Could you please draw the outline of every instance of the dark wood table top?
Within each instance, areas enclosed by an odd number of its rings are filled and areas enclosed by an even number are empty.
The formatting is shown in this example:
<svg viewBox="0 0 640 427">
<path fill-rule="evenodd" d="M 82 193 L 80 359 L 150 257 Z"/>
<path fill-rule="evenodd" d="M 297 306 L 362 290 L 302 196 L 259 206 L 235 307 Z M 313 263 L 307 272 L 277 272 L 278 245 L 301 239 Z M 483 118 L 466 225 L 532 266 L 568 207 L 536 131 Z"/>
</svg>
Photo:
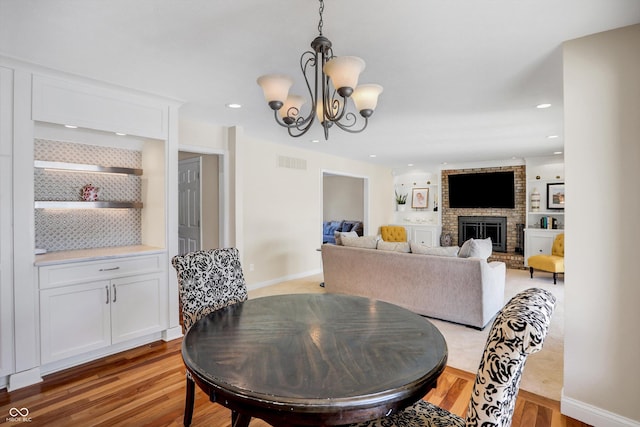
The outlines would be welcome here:
<svg viewBox="0 0 640 427">
<path fill-rule="evenodd" d="M 447 348 L 444 338 L 437 328 L 425 318 L 392 304 L 359 297 L 333 294 L 291 294 L 252 299 L 210 314 L 193 325 L 183 338 L 182 353 L 185 364 L 199 386 L 214 400 L 240 414 L 237 425 L 246 425 L 252 416 L 261 418 L 273 425 L 340 425 L 372 419 L 400 410 L 421 398 L 433 387 L 446 364 Z"/>
</svg>

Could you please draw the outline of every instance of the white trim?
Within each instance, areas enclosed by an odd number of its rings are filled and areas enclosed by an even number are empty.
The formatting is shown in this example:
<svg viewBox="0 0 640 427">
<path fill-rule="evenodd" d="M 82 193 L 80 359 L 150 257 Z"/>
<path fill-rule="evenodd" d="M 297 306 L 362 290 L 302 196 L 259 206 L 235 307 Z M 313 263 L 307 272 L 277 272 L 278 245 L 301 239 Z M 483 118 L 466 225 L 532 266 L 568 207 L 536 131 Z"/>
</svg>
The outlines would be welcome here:
<svg viewBox="0 0 640 427">
<path fill-rule="evenodd" d="M 250 291 L 273 285 L 286 281 L 298 279 L 314 275 L 320 274 L 324 271 L 321 269 L 318 269 L 286 276 L 262 282 L 255 283 L 250 285 L 247 285 L 247 289 Z"/>
<path fill-rule="evenodd" d="M 9 381 L 7 391 L 11 392 L 18 389 L 42 382 L 43 380 L 39 366 L 31 369 L 13 374 L 9 376 Z"/>
<path fill-rule="evenodd" d="M 640 427 L 640 422 L 630 419 L 583 402 L 565 396 L 564 391 L 561 400 L 561 413 L 566 416 L 573 418 L 594 426 L 603 427 Z"/>
<path fill-rule="evenodd" d="M 166 342 L 171 341 L 175 339 L 181 338 L 183 335 L 181 326 L 177 326 L 179 327 L 175 327 L 168 329 L 167 329 L 161 332 L 162 340 Z"/>
</svg>

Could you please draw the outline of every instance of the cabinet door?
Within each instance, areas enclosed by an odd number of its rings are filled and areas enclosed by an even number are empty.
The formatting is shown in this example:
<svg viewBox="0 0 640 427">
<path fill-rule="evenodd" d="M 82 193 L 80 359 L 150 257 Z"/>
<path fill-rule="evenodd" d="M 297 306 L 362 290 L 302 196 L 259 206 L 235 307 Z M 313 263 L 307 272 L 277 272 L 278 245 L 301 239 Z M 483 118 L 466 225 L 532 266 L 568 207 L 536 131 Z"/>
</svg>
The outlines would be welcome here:
<svg viewBox="0 0 640 427">
<path fill-rule="evenodd" d="M 540 254 L 551 254 L 552 247 L 555 236 L 555 234 L 535 232 L 531 232 L 525 234 L 525 266 L 528 266 L 528 262 L 527 264 L 528 257 Z"/>
<path fill-rule="evenodd" d="M 111 280 L 111 307 L 112 343 L 116 343 L 146 335 L 166 329 L 168 316 L 166 282 L 159 273 Z"/>
<path fill-rule="evenodd" d="M 40 292 L 41 316 L 41 362 L 45 363 L 84 353 L 93 350 L 109 346 L 111 342 L 110 313 L 110 281 L 98 281 L 90 283 L 44 290 Z"/>
<path fill-rule="evenodd" d="M 12 71 L 0 66 L 0 377 L 14 373 L 13 364 L 13 326 L 14 322 L 13 309 L 13 254 L 12 242 L 13 238 L 12 223 L 12 151 L 12 109 L 13 91 L 12 86 L 13 80 Z"/>
<path fill-rule="evenodd" d="M 434 232 L 432 229 L 428 229 L 416 228 L 414 231 L 413 241 L 423 245 L 430 246 L 434 246 Z"/>
</svg>

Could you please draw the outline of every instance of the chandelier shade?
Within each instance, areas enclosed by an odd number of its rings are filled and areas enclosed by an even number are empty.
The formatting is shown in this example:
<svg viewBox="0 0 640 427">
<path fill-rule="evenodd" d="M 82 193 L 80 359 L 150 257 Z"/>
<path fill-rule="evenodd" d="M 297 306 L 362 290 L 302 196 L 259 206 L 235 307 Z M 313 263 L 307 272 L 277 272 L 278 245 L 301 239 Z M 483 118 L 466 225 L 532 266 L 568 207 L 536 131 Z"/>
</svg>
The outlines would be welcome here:
<svg viewBox="0 0 640 427">
<path fill-rule="evenodd" d="M 279 114 L 283 121 L 287 124 L 293 123 L 298 116 L 302 106 L 306 100 L 302 96 L 294 95 L 288 95 L 282 107 L 278 110 Z"/>
<path fill-rule="evenodd" d="M 378 97 L 383 90 L 383 86 L 376 84 L 363 84 L 356 88 L 351 96 L 357 109 L 363 116 L 367 115 L 367 117 L 371 115 L 377 106 Z"/>
<path fill-rule="evenodd" d="M 357 85 L 360 73 L 365 69 L 365 62 L 361 58 L 353 56 L 342 56 L 340 57 L 335 57 L 330 60 L 324 65 L 323 70 L 326 75 L 330 77 L 333 87 L 337 89 L 338 93 L 342 96 L 350 96 L 354 89 Z"/>
<path fill-rule="evenodd" d="M 355 56 L 334 56 L 331 42 L 322 35 L 324 2 L 319 0 L 320 6 L 319 12 L 320 18 L 318 26 L 319 35 L 311 43 L 312 50 L 304 52 L 300 58 L 300 66 L 309 94 L 311 107 L 308 113 L 302 114 L 301 109 L 306 100 L 300 96 L 288 93 L 294 82 L 291 77 L 280 74 L 270 74 L 259 77 L 256 82 L 262 87 L 266 101 L 273 111 L 276 122 L 287 129 L 290 136 L 298 137 L 308 132 L 317 117 L 324 130 L 325 141 L 328 139 L 328 130 L 335 124 L 338 128 L 351 133 L 360 133 L 367 127 L 369 118 L 377 107 L 378 98 L 383 89 L 379 84 L 366 84 L 358 86 L 360 75 L 364 70 L 366 65 L 364 60 Z M 353 98 L 353 103 L 361 118 L 349 110 L 350 105 L 349 98 Z"/>
<path fill-rule="evenodd" d="M 273 102 L 278 104 L 277 110 L 281 108 L 287 98 L 289 90 L 294 83 L 292 78 L 288 76 L 279 74 L 271 74 L 269 75 L 264 75 L 258 78 L 258 84 L 262 87 L 265 98 L 270 106 Z"/>
</svg>

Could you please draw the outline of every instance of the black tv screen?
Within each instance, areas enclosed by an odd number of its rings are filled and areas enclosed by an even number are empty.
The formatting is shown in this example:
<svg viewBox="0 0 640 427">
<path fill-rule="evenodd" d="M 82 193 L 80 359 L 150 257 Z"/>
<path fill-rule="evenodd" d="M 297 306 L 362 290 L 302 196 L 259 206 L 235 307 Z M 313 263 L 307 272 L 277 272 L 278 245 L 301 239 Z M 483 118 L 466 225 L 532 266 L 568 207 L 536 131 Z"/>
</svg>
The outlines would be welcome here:
<svg viewBox="0 0 640 427">
<path fill-rule="evenodd" d="M 515 208 L 514 179 L 514 171 L 507 171 L 505 172 L 474 173 L 466 174 L 457 174 L 448 176 L 449 186 L 449 208 Z"/>
</svg>

